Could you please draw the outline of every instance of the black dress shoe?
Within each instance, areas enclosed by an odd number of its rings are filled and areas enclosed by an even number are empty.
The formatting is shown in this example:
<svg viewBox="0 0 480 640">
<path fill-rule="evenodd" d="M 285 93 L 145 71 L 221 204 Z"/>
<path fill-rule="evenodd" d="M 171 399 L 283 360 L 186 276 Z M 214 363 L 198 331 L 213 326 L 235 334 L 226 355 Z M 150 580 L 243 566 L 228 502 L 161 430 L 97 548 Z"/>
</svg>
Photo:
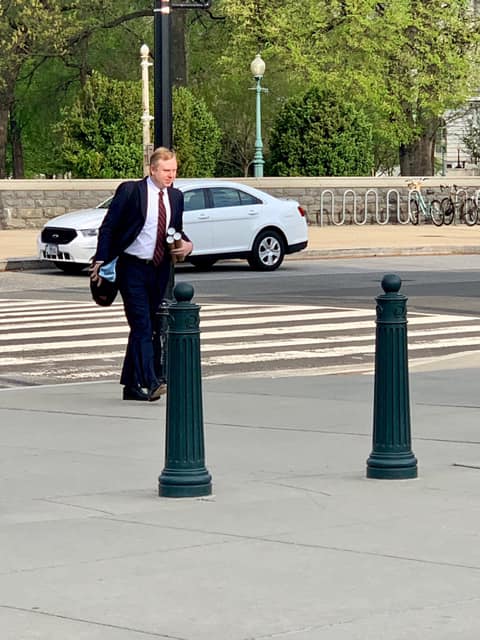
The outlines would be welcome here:
<svg viewBox="0 0 480 640">
<path fill-rule="evenodd" d="M 167 385 L 165 380 L 161 380 L 158 385 L 151 388 L 148 393 L 148 401 L 152 402 L 153 401 L 159 400 L 162 395 L 166 394 L 167 390 Z"/>
<path fill-rule="evenodd" d="M 131 387 L 125 386 L 123 389 L 123 400 L 147 401 L 149 398 L 148 394 L 140 387 Z"/>
</svg>

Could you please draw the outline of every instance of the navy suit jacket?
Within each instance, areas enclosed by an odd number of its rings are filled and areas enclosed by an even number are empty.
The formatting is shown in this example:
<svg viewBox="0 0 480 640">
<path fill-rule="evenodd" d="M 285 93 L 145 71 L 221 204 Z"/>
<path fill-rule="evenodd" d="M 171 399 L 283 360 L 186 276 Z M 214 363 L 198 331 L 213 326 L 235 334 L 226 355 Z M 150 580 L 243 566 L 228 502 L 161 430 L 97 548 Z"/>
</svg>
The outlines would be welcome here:
<svg viewBox="0 0 480 640">
<path fill-rule="evenodd" d="M 148 201 L 147 186 L 147 178 L 137 181 L 129 181 L 121 183 L 117 189 L 99 231 L 95 260 L 107 263 L 122 254 L 138 235 L 143 227 L 146 219 Z M 183 211 L 184 205 L 183 192 L 170 186 L 167 190 L 170 203 L 171 217 L 169 226 L 180 232 L 185 240 L 190 240 L 183 231 Z"/>
</svg>

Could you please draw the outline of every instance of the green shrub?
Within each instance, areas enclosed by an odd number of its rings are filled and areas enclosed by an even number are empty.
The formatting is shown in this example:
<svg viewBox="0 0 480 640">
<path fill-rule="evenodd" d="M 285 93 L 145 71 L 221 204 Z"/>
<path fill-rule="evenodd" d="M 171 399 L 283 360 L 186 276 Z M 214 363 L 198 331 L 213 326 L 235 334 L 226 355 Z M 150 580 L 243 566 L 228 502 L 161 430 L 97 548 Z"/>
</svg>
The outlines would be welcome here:
<svg viewBox="0 0 480 640">
<path fill-rule="evenodd" d="M 185 177 L 202 177 L 215 175 L 215 171 L 221 148 L 221 141 L 222 133 L 213 115 L 208 109 L 204 100 L 195 96 L 192 92 L 185 88 L 175 88 L 173 94 L 173 119 L 174 145 L 178 154 L 179 164 L 179 175 Z"/>
<path fill-rule="evenodd" d="M 58 128 L 63 140 L 60 152 L 64 171 L 70 171 L 76 178 L 131 178 L 140 177 L 143 171 L 142 110 L 142 91 L 140 82 L 118 81 L 94 72 L 72 106 L 62 112 L 63 118 Z M 179 157 L 179 176 L 197 177 L 214 175 L 216 164 L 220 151 L 221 132 L 213 116 L 208 110 L 204 101 L 196 97 L 187 88 L 173 90 L 173 123 L 174 145 Z"/>
<path fill-rule="evenodd" d="M 272 175 L 285 176 L 340 176 L 371 175 L 374 163 L 372 137 L 372 128 L 367 118 L 360 108 L 314 86 L 302 96 L 289 99 L 280 111 L 274 124 L 270 140 L 270 171 Z"/>
</svg>

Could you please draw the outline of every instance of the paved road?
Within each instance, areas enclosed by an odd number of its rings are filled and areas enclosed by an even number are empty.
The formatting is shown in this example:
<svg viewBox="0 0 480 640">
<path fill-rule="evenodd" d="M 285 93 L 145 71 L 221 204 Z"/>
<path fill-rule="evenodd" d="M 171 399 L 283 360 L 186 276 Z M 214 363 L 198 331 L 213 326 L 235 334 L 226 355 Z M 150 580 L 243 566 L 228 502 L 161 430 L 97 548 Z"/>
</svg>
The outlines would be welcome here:
<svg viewBox="0 0 480 640">
<path fill-rule="evenodd" d="M 480 324 L 480 301 L 478 281 L 479 256 L 439 256 L 291 262 L 277 272 L 266 274 L 253 272 L 242 264 L 232 263 L 202 274 L 191 268 L 179 269 L 177 281 L 189 281 L 195 286 L 195 301 L 201 304 L 202 352 L 204 377 L 232 374 L 275 376 L 282 374 L 342 373 L 371 370 L 373 365 L 375 325 L 375 296 L 381 293 L 380 280 L 388 272 L 398 272 L 403 280 L 402 291 L 408 296 L 410 363 L 415 366 L 460 354 L 475 353 L 479 348 Z M 5 272 L 0 280 L 0 387 L 93 380 L 117 380 L 126 342 L 127 329 L 120 303 L 109 309 L 100 309 L 91 303 L 87 275 L 71 277 L 54 270 L 50 272 Z"/>
<path fill-rule="evenodd" d="M 409 297 L 409 309 L 439 312 L 450 311 L 458 312 L 460 306 L 464 313 L 480 313 L 480 289 L 479 284 L 480 256 L 411 256 L 355 259 L 291 261 L 274 273 L 261 273 L 252 271 L 242 262 L 223 263 L 208 273 L 201 273 L 190 267 L 181 267 L 176 274 L 177 281 L 189 281 L 195 286 L 195 300 L 202 302 L 238 302 L 278 304 L 328 304 L 351 306 L 374 306 L 374 299 L 381 291 L 380 282 L 384 274 L 391 272 L 398 273 L 403 280 L 402 291 Z M 90 301 L 87 274 L 68 276 L 55 269 L 43 271 L 3 272 L 0 278 L 0 296 Z"/>
<path fill-rule="evenodd" d="M 312 305 L 279 305 L 229 303 L 231 304 L 202 304 L 201 317 L 202 368 L 204 377 L 240 374 L 275 376 L 286 374 L 320 374 L 372 371 L 375 345 L 375 317 L 373 308 Z M 128 329 L 120 302 L 107 309 L 96 307 L 89 302 L 42 299 L 18 299 L 1 297 L 0 305 L 0 387 L 6 387 L 78 381 L 117 380 L 124 352 Z M 480 351 L 480 316 L 449 313 L 414 313 L 409 314 L 409 345 L 411 366 L 454 354 Z"/>
</svg>

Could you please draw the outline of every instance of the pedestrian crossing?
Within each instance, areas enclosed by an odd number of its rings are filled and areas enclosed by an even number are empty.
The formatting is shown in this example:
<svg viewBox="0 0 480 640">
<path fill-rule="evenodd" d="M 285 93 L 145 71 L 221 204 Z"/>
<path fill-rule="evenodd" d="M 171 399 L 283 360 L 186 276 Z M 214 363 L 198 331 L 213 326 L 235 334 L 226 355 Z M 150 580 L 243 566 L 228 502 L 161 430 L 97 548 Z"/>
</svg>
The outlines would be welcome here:
<svg viewBox="0 0 480 640">
<path fill-rule="evenodd" d="M 206 377 L 243 374 L 273 376 L 311 373 L 322 374 L 372 371 L 375 351 L 375 309 L 307 305 L 253 304 L 203 304 L 200 313 L 202 375 Z M 121 302 L 107 308 L 97 307 L 90 302 L 0 299 L 0 387 L 96 380 L 118 380 L 128 333 Z M 480 317 L 448 314 L 408 313 L 409 362 L 414 363 L 465 352 L 480 351 Z"/>
</svg>

